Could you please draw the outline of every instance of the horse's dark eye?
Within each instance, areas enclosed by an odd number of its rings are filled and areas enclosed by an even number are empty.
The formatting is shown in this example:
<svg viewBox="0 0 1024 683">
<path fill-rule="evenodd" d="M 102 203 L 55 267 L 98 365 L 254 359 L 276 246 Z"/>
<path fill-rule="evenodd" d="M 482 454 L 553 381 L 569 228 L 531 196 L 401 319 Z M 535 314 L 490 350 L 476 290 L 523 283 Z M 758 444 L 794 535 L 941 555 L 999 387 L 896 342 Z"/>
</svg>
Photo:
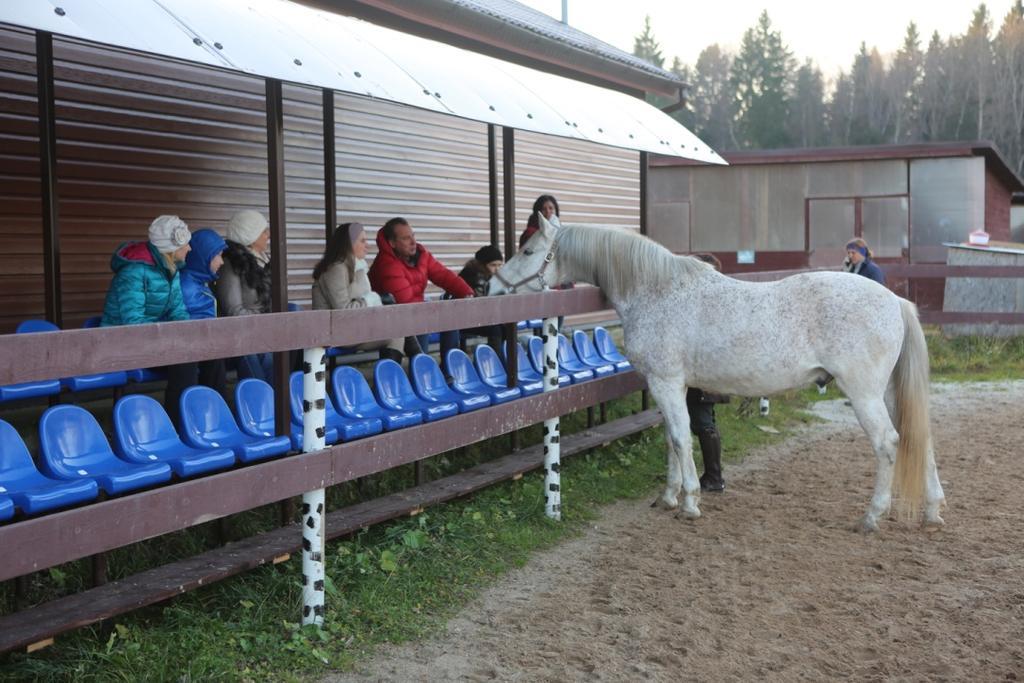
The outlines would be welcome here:
<svg viewBox="0 0 1024 683">
<path fill-rule="evenodd" d="M 527 248 L 523 250 L 524 255 L 529 256 L 533 254 L 533 250 L 528 248 Z"/>
</svg>

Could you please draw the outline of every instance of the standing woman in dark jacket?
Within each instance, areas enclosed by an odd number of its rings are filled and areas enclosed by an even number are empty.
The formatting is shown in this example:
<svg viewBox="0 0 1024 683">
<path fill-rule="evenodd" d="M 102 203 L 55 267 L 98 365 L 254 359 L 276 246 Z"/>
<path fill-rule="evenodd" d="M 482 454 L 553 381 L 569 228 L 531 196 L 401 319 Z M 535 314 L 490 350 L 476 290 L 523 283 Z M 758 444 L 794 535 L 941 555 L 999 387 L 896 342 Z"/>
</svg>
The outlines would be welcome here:
<svg viewBox="0 0 1024 683">
<path fill-rule="evenodd" d="M 157 218 L 149 225 L 147 242 L 127 242 L 120 245 L 112 256 L 111 265 L 114 275 L 107 292 L 101 326 L 112 326 L 183 320 L 191 319 L 182 296 L 178 264 L 185 259 L 190 249 L 190 232 L 185 222 L 176 216 L 165 215 Z M 180 428 L 179 400 L 182 392 L 195 382 L 195 365 L 191 363 L 166 366 L 167 378 L 164 406 L 176 427 Z"/>
<path fill-rule="evenodd" d="M 229 221 L 226 236 L 227 249 L 223 252 L 224 262 L 216 288 L 216 295 L 220 315 L 224 317 L 268 313 L 271 309 L 271 277 L 269 243 L 270 234 L 268 222 L 258 211 L 244 210 L 233 215 Z M 238 359 L 238 379 L 251 377 L 271 382 L 273 373 L 273 357 L 271 353 L 260 353 L 243 356 Z"/>
<path fill-rule="evenodd" d="M 548 221 L 557 224 L 560 218 L 560 208 L 557 200 L 553 195 L 547 194 L 543 194 L 535 201 L 525 230 L 521 235 L 519 242 L 519 248 L 521 249 L 525 243 L 539 228 L 539 224 L 538 213 L 543 214 Z"/>
<path fill-rule="evenodd" d="M 864 276 L 884 286 L 885 280 L 883 271 L 873 260 L 873 255 L 866 242 L 861 238 L 855 238 L 846 245 L 847 256 L 844 265 L 846 271 Z"/>
<path fill-rule="evenodd" d="M 223 263 L 222 255 L 227 245 L 223 238 L 215 231 L 207 227 L 194 232 L 190 241 L 191 249 L 185 259 L 185 266 L 180 271 L 180 278 L 183 300 L 192 320 L 217 318 L 217 302 L 210 286 L 217 278 Z M 226 400 L 230 400 L 227 390 L 224 360 L 219 358 L 194 363 L 197 383 L 212 388 L 219 392 Z"/>
<path fill-rule="evenodd" d="M 699 479 L 701 491 L 710 492 L 722 492 L 726 488 L 721 466 L 721 437 L 717 427 L 714 409 L 716 403 L 726 403 L 730 400 L 728 396 L 705 391 L 695 387 L 687 387 L 686 401 L 690 422 L 691 433 L 697 437 L 701 452 L 704 472 Z M 721 271 L 721 263 L 713 254 L 700 253 L 693 256 L 711 265 L 715 270 Z"/>
</svg>

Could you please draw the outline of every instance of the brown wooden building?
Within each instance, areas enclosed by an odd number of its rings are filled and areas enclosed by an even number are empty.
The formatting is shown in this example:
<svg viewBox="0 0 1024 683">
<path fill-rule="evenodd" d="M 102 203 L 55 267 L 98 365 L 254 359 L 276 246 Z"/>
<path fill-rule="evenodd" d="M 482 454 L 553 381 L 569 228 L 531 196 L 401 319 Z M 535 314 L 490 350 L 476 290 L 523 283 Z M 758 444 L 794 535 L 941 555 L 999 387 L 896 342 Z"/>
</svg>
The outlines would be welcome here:
<svg viewBox="0 0 1024 683">
<path fill-rule="evenodd" d="M 56 157 L 54 193 L 57 217 L 52 268 L 58 275 L 54 319 L 68 329 L 99 313 L 110 278 L 109 258 L 120 241 L 143 238 L 151 218 L 166 213 L 180 215 L 192 227 L 223 229 L 230 214 L 243 207 L 268 212 L 267 131 L 263 77 L 54 35 L 52 45 Z M 357 220 L 373 227 L 398 214 L 410 219 L 420 240 L 446 264 L 458 269 L 480 245 L 490 242 L 505 201 L 499 192 L 496 215 L 490 211 L 489 124 L 349 93 L 334 92 L 337 221 Z M 515 2 L 323 2 L 305 3 L 636 96 L 646 91 L 675 92 L 681 84 L 676 77 Z M 21 319 L 47 317 L 46 280 L 48 254 L 44 240 L 36 31 L 0 22 L 0 240 L 0 333 L 10 332 Z M 567 219 L 634 228 L 640 224 L 640 152 L 532 132 L 515 131 L 514 218 L 521 231 L 534 198 L 543 192 L 557 195 Z M 308 302 L 311 269 L 325 242 L 324 113 L 322 88 L 283 83 L 288 299 L 297 304 Z M 501 131 L 498 126 L 496 186 L 503 184 Z"/>
<path fill-rule="evenodd" d="M 964 242 L 969 232 L 983 226 L 995 240 L 1010 240 L 1010 197 L 1024 186 L 990 142 L 958 142 L 924 144 L 734 152 L 722 154 L 730 166 L 708 166 L 681 159 L 652 157 L 648 200 L 650 205 L 649 234 L 677 252 L 708 251 L 715 253 L 730 272 L 838 265 L 842 261 L 846 242 L 855 235 L 866 238 L 880 263 L 946 263 L 945 242 Z M 919 281 L 907 293 L 924 306 L 941 305 L 941 282 Z"/>
</svg>

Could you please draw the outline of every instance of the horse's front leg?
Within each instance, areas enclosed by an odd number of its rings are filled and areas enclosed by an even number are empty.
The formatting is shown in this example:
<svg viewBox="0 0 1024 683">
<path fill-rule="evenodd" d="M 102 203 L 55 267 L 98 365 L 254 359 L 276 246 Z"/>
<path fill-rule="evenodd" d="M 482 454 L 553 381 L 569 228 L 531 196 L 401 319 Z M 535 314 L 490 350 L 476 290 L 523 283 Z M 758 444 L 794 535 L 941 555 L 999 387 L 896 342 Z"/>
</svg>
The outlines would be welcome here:
<svg viewBox="0 0 1024 683">
<path fill-rule="evenodd" d="M 692 455 L 692 443 L 689 425 L 689 417 L 685 400 L 685 387 L 681 378 L 662 378 L 648 377 L 648 386 L 655 400 L 661 408 L 665 421 L 667 445 L 668 475 L 666 488 L 659 502 L 670 510 L 679 507 L 678 496 L 681 489 L 685 492 L 682 509 L 683 516 L 692 519 L 699 518 L 701 513 L 698 506 L 699 496 L 699 481 Z"/>
</svg>

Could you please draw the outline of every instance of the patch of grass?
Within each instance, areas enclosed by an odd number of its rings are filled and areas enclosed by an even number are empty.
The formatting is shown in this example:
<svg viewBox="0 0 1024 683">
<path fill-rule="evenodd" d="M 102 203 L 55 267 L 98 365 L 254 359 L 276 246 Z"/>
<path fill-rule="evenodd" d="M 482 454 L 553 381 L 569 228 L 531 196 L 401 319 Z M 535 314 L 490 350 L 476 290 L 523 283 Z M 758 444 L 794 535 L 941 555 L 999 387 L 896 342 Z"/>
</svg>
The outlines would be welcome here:
<svg viewBox="0 0 1024 683">
<path fill-rule="evenodd" d="M 941 381 L 986 381 L 1024 378 L 1024 337 L 989 337 L 971 336 L 948 338 L 942 335 L 937 328 L 931 328 L 926 330 L 933 379 Z"/>
</svg>

